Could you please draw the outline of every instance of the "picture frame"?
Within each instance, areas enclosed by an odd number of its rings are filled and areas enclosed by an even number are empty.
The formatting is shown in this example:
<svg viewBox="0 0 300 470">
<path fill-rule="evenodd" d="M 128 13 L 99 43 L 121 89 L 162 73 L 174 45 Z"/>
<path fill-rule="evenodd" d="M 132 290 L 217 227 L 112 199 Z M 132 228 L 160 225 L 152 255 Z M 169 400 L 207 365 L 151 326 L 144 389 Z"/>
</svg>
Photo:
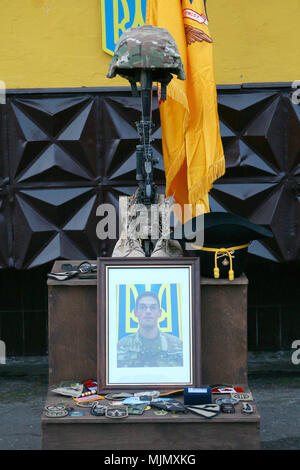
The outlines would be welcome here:
<svg viewBox="0 0 300 470">
<path fill-rule="evenodd" d="M 200 259 L 191 257 L 182 258 L 98 258 L 97 305 L 97 369 L 98 393 L 121 390 L 176 390 L 186 386 L 195 387 L 201 386 L 201 342 L 200 281 Z"/>
</svg>

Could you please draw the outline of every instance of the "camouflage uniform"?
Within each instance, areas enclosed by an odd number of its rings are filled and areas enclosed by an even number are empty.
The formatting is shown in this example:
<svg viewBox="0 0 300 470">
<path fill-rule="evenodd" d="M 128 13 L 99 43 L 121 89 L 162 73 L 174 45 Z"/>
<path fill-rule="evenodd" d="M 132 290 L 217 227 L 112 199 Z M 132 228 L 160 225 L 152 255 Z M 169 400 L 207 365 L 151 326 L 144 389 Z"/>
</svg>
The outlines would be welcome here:
<svg viewBox="0 0 300 470">
<path fill-rule="evenodd" d="M 117 367 L 179 367 L 183 365 L 183 352 L 182 341 L 171 334 L 163 333 L 159 331 L 158 336 L 153 339 L 144 339 L 138 332 L 127 336 L 120 340 L 117 347 Z"/>
</svg>

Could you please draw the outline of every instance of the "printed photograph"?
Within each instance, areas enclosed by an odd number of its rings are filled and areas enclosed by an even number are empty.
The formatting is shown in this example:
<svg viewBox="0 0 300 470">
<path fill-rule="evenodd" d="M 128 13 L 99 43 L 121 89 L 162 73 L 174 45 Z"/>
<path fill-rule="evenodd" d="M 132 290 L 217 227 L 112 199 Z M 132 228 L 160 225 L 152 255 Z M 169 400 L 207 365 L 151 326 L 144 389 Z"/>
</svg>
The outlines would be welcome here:
<svg viewBox="0 0 300 470">
<path fill-rule="evenodd" d="M 118 320 L 117 367 L 177 367 L 183 365 L 182 317 L 181 310 L 181 284 L 155 284 L 148 286 L 141 284 L 136 285 L 122 284 L 117 286 L 117 304 L 118 308 L 117 315 Z"/>
</svg>

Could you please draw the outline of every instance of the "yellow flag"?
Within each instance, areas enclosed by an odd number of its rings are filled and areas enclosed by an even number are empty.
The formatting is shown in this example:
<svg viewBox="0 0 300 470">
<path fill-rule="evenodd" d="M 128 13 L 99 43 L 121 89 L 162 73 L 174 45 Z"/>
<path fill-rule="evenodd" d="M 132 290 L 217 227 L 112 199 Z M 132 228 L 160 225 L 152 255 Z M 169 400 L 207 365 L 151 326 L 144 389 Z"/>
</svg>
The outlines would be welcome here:
<svg viewBox="0 0 300 470">
<path fill-rule="evenodd" d="M 213 48 L 206 15 L 203 0 L 147 0 L 146 24 L 166 28 L 176 41 L 185 70 L 187 79 L 182 81 L 174 77 L 167 89 L 167 102 L 160 102 L 160 115 L 161 119 L 163 152 L 166 180 L 166 196 L 174 196 L 176 202 L 182 206 L 186 204 L 192 204 L 194 217 L 196 204 L 204 204 L 204 212 L 209 212 L 208 194 L 214 181 L 225 173 L 225 163 L 223 147 L 220 135 L 216 86 L 214 75 Z"/>
</svg>

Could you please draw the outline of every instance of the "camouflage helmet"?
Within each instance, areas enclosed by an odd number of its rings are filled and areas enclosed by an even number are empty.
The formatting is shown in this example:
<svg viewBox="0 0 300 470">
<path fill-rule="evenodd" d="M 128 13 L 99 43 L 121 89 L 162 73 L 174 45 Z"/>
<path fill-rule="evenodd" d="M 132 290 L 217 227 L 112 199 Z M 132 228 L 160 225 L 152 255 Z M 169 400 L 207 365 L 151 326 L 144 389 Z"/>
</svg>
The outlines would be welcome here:
<svg viewBox="0 0 300 470">
<path fill-rule="evenodd" d="M 151 70 L 153 81 L 171 81 L 172 74 L 176 74 L 179 79 L 184 80 L 186 79 L 182 62 L 175 40 L 165 28 L 156 27 L 149 25 L 145 25 L 140 27 L 131 28 L 125 31 L 120 38 L 116 46 L 113 58 L 109 67 L 108 78 L 113 78 L 118 74 L 131 82 L 138 82 L 141 70 Z"/>
</svg>

